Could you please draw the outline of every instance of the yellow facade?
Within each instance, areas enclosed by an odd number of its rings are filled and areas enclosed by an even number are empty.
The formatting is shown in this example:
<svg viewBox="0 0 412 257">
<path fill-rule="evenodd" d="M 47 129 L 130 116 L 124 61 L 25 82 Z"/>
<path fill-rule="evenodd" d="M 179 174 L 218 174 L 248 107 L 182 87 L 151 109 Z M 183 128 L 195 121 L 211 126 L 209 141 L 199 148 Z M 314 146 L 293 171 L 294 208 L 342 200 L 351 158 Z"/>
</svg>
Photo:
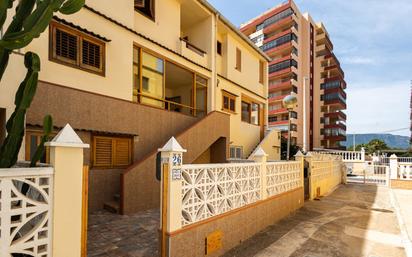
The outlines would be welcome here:
<svg viewBox="0 0 412 257">
<path fill-rule="evenodd" d="M 250 42 L 233 26 L 205 1 L 189 0 L 160 0 L 155 2 L 153 20 L 134 10 L 133 1 L 123 1 L 114 8 L 111 0 L 89 0 L 81 11 L 69 16 L 56 14 L 59 18 L 105 39 L 105 66 L 104 75 L 95 74 L 81 69 L 75 68 L 50 60 L 49 35 L 48 29 L 19 53 L 12 54 L 9 67 L 0 85 L 0 108 L 6 108 L 8 118 L 13 110 L 13 98 L 20 81 L 24 78 L 25 71 L 21 54 L 31 50 L 40 56 L 42 63 L 39 80 L 49 83 L 124 100 L 134 102 L 133 81 L 133 49 L 137 47 L 143 51 L 207 80 L 207 112 L 222 111 L 222 89 L 238 96 L 235 113 L 231 113 L 231 144 L 243 146 L 245 158 L 260 141 L 267 125 L 266 117 L 267 107 L 267 75 L 262 82 L 259 76 L 261 62 L 266 72 L 268 57 Z M 251 99 L 260 105 L 263 118 L 259 121 L 259 125 L 253 125 L 241 121 L 241 102 L 243 98 Z M 235 70 L 237 48 L 242 52 L 242 71 Z M 222 54 L 217 54 L 217 41 L 222 42 Z M 167 92 L 167 87 L 161 93 L 165 99 Z M 157 100 L 150 101 L 157 101 L 156 107 L 160 107 Z"/>
</svg>

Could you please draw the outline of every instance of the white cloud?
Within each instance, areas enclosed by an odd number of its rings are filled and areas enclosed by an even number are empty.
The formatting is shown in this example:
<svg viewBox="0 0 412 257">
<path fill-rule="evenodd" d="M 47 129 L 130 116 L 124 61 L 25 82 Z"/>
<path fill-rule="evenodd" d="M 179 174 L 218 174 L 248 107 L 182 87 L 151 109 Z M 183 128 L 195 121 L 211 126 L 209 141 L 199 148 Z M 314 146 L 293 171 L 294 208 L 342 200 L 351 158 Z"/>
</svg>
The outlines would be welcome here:
<svg viewBox="0 0 412 257">
<path fill-rule="evenodd" d="M 342 58 L 341 57 L 341 62 L 347 64 L 364 65 L 377 65 L 379 62 L 373 58 L 368 57 L 356 56 L 346 56 Z"/>
<path fill-rule="evenodd" d="M 409 81 L 398 81 L 400 82 L 395 82 L 391 85 L 377 85 L 374 87 L 366 86 L 359 84 L 351 85 L 351 88 L 347 90 L 348 96 L 348 108 L 347 113 L 348 119 L 347 123 L 348 127 L 348 133 L 377 133 L 404 128 L 408 128 L 410 124 L 409 118 L 410 112 L 409 106 L 410 98 L 410 90 Z M 409 135 L 409 131 L 407 130 L 397 132 L 393 132 L 396 134 Z"/>
</svg>

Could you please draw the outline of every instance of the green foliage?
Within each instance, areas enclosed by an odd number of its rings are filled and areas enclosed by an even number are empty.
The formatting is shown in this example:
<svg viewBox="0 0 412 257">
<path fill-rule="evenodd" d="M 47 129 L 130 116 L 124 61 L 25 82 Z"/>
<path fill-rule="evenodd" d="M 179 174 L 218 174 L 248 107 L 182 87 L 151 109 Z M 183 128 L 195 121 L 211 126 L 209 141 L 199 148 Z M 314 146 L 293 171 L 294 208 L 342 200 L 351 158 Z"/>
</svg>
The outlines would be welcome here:
<svg viewBox="0 0 412 257">
<path fill-rule="evenodd" d="M 361 151 L 362 148 L 364 148 L 366 153 L 369 154 L 378 153 L 376 152 L 384 150 L 388 150 L 390 149 L 384 141 L 378 139 L 374 139 L 372 140 L 366 144 L 362 144 L 356 145 L 355 151 Z M 353 147 L 349 147 L 348 149 L 353 151 Z"/>
<path fill-rule="evenodd" d="M 7 12 L 13 5 L 17 1 L 13 0 L 0 0 L 0 28 L 5 32 L 0 41 L 0 80 L 2 79 L 8 65 L 9 58 L 12 51 L 18 49 L 25 47 L 34 39 L 39 37 L 41 33 L 45 31 L 49 24 L 55 12 L 60 12 L 63 14 L 72 14 L 80 10 L 85 3 L 85 0 L 19 0 L 16 8 L 16 12 L 7 28 L 3 28 L 7 17 Z M 27 73 L 25 78 L 18 88 L 15 98 L 15 110 L 6 124 L 7 136 L 3 144 L 0 149 L 0 168 L 8 168 L 14 165 L 17 160 L 18 153 L 21 147 L 24 135 L 25 121 L 25 117 L 27 110 L 30 106 L 36 92 L 38 80 L 38 73 L 40 70 L 40 58 L 34 53 L 29 52 L 25 54 L 25 65 L 27 69 Z M 46 117 L 47 127 L 45 133 L 46 135 L 52 125 L 51 117 Z"/>
<path fill-rule="evenodd" d="M 25 47 L 34 39 L 39 37 L 42 32 L 47 28 L 55 12 L 60 12 L 64 14 L 71 14 L 80 10 L 85 3 L 85 0 L 20 0 L 16 8 L 16 14 L 13 19 L 0 42 L 0 81 L 4 74 L 9 58 L 11 51 Z M 7 14 L 7 9 L 10 8 L 15 0 L 2 0 L 2 4 L 0 6 L 0 23 L 2 30 Z"/>
<path fill-rule="evenodd" d="M 52 133 L 53 127 L 53 121 L 51 116 L 47 114 L 44 118 L 43 125 L 43 135 L 41 139 L 41 141 L 37 148 L 35 153 L 34 154 L 30 164 L 30 167 L 35 167 L 37 162 L 41 159 L 45 152 L 45 144 L 50 138 L 50 134 Z"/>
<path fill-rule="evenodd" d="M 40 69 L 40 60 L 37 54 L 28 51 L 25 56 L 25 65 L 28 71 L 25 78 L 17 90 L 15 98 L 15 110 L 6 124 L 6 129 L 8 134 L 0 150 L 0 168 L 8 168 L 12 166 L 16 163 L 19 150 L 20 150 L 24 134 L 25 120 L 26 111 L 29 107 L 37 89 L 38 73 Z"/>
</svg>

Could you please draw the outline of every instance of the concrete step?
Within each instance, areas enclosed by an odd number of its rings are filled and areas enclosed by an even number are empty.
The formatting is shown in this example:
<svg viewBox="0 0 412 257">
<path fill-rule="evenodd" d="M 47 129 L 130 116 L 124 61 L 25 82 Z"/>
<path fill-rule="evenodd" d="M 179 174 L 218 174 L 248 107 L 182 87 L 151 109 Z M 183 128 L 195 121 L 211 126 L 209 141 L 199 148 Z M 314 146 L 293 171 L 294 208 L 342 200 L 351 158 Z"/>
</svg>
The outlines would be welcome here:
<svg viewBox="0 0 412 257">
<path fill-rule="evenodd" d="M 103 208 L 108 211 L 114 213 L 119 214 L 120 212 L 120 205 L 119 201 L 112 201 L 108 202 L 104 203 L 104 204 Z"/>
</svg>

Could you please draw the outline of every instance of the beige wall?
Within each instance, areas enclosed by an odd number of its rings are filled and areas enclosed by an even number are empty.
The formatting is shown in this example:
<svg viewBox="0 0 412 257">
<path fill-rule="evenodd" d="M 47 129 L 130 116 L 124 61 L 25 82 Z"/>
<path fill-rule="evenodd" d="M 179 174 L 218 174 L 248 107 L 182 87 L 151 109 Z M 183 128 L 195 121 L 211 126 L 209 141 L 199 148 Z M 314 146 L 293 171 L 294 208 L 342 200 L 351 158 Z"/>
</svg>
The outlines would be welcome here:
<svg viewBox="0 0 412 257">
<path fill-rule="evenodd" d="M 222 247 L 223 248 L 207 256 L 221 256 L 226 252 L 254 235 L 260 231 L 286 217 L 303 206 L 304 200 L 304 196 L 303 188 L 302 188 L 282 194 L 278 196 L 261 201 L 251 205 L 210 219 L 195 225 L 186 227 L 181 230 L 171 234 L 169 237 L 172 246 L 170 256 L 189 257 L 205 255 L 205 240 L 208 235 L 218 230 L 222 232 Z"/>
<path fill-rule="evenodd" d="M 392 179 L 390 182 L 391 188 L 398 189 L 405 189 L 412 190 L 412 181 L 410 180 L 396 180 Z"/>
</svg>

